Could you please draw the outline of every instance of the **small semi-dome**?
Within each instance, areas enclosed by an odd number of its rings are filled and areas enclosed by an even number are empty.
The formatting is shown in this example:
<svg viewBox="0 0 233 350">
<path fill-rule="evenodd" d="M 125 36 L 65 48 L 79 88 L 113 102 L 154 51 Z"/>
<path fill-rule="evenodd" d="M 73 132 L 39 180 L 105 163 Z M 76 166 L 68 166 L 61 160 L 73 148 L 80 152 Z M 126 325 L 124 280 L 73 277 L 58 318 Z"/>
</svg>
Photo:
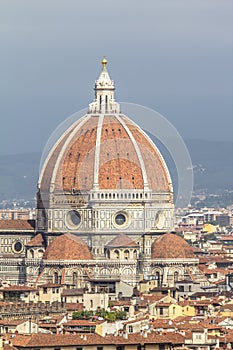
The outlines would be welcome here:
<svg viewBox="0 0 233 350">
<path fill-rule="evenodd" d="M 181 259 L 196 258 L 193 251 L 192 247 L 181 237 L 175 234 L 170 233 L 166 233 L 155 240 L 152 245 L 151 250 L 151 258 L 154 259 Z"/>
<path fill-rule="evenodd" d="M 138 247 L 138 244 L 132 240 L 126 235 L 124 234 L 120 234 L 115 237 L 106 245 L 108 248 L 121 247 Z"/>
<path fill-rule="evenodd" d="M 31 247 L 43 247 L 44 245 L 44 241 L 42 235 L 39 233 L 35 235 L 26 245 L 26 246 Z"/>
<path fill-rule="evenodd" d="M 43 259 L 48 260 L 92 260 L 93 258 L 91 253 L 86 243 L 81 239 L 75 235 L 71 234 L 67 233 L 69 234 L 64 234 L 55 238 L 51 244 L 47 247 L 43 256 Z"/>
</svg>

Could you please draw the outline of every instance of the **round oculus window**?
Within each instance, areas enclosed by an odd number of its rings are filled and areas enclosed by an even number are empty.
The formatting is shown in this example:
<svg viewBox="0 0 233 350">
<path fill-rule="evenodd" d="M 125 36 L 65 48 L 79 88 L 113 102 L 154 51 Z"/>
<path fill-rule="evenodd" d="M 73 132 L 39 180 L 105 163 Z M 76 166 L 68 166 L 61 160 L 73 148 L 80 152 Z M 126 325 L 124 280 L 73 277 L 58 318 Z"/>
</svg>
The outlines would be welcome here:
<svg viewBox="0 0 233 350">
<path fill-rule="evenodd" d="M 76 227 L 80 225 L 81 221 L 81 217 L 79 213 L 80 212 L 78 212 L 74 210 L 67 212 L 67 223 L 69 226 Z"/>
<path fill-rule="evenodd" d="M 12 247 L 14 252 L 17 253 L 21 253 L 23 249 L 23 245 L 22 242 L 18 241 L 13 243 L 13 247 Z"/>
<path fill-rule="evenodd" d="M 126 215 L 122 213 L 120 213 L 115 216 L 115 221 L 116 225 L 121 226 L 125 224 L 126 222 Z"/>
</svg>

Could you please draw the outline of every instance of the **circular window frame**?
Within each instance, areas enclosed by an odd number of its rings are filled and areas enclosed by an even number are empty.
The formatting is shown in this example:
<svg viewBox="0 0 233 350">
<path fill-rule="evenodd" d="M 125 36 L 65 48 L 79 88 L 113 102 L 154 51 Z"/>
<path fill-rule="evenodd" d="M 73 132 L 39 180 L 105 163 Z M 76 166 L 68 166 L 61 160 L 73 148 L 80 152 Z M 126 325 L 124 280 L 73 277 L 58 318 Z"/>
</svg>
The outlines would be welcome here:
<svg viewBox="0 0 233 350">
<path fill-rule="evenodd" d="M 65 224 L 67 228 L 73 230 L 71 229 L 75 229 L 79 228 L 82 222 L 82 216 L 80 212 L 74 209 L 73 210 L 69 210 L 66 214 L 65 219 Z M 77 213 L 80 219 L 79 223 L 77 224 L 73 223 L 71 217 L 70 217 L 72 212 L 73 212 Z"/>
<path fill-rule="evenodd" d="M 118 229 L 120 229 L 124 228 L 124 229 L 129 226 L 130 222 L 130 218 L 128 213 L 124 211 L 119 211 L 115 213 L 114 214 L 112 217 L 112 222 L 114 227 Z M 116 219 L 118 215 L 123 215 L 125 217 L 125 221 L 124 223 L 119 225 L 118 223 L 117 225 Z"/>
<path fill-rule="evenodd" d="M 16 254 L 20 254 L 22 253 L 24 249 L 24 245 L 22 241 L 18 240 L 17 240 L 13 242 L 12 245 L 12 251 Z M 18 243 L 22 244 L 21 245 L 21 249 L 19 250 L 15 249 L 15 245 Z"/>
</svg>

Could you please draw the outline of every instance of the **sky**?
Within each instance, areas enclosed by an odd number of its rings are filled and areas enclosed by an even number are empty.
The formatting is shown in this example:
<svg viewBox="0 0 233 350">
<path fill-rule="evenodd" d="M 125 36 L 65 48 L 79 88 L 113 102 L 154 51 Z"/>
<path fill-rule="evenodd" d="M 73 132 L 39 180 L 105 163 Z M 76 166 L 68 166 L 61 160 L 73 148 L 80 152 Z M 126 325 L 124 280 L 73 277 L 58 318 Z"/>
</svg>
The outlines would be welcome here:
<svg viewBox="0 0 233 350">
<path fill-rule="evenodd" d="M 232 141 L 233 135 L 233 4 L 232 0 L 147 0 L 143 1 L 117 0 L 0 0 L 0 130 L 0 154 L 11 154 L 41 151 L 53 130 L 67 117 L 88 106 L 94 96 L 93 87 L 101 68 L 100 62 L 103 55 L 107 57 L 109 74 L 115 82 L 117 101 L 136 103 L 154 109 L 167 118 L 175 127 L 183 138 Z"/>
</svg>

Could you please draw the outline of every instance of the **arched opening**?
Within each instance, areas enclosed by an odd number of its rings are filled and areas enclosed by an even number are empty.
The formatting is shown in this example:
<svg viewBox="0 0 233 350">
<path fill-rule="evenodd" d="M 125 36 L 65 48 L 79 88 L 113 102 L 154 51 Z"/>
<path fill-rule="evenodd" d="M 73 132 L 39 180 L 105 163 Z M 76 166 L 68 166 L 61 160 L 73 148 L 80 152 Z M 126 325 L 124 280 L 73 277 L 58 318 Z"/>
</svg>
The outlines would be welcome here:
<svg viewBox="0 0 233 350">
<path fill-rule="evenodd" d="M 78 275 L 77 272 L 73 272 L 72 279 L 72 281 L 73 285 L 77 286 Z"/>
<path fill-rule="evenodd" d="M 157 285 L 158 287 L 161 286 L 161 277 L 160 272 L 157 271 L 155 275 L 155 278 L 157 282 Z"/>
<path fill-rule="evenodd" d="M 137 259 L 137 252 L 136 248 L 133 252 L 133 258 L 136 259 Z"/>
<path fill-rule="evenodd" d="M 44 251 L 41 249 L 39 249 L 38 252 L 38 258 L 42 258 Z"/>
<path fill-rule="evenodd" d="M 110 259 L 110 251 L 108 250 L 107 249 L 106 254 L 107 259 Z"/>
<path fill-rule="evenodd" d="M 119 257 L 120 255 L 118 250 L 114 250 L 114 257 L 115 259 L 119 259 Z"/>
<path fill-rule="evenodd" d="M 29 258 L 33 259 L 34 257 L 34 251 L 35 250 L 31 249 L 29 251 Z"/>
<path fill-rule="evenodd" d="M 124 250 L 124 259 L 126 260 L 130 259 L 129 258 L 130 253 L 128 249 Z"/>
<path fill-rule="evenodd" d="M 179 273 L 176 271 L 174 274 L 174 282 L 177 282 L 178 281 Z"/>
<path fill-rule="evenodd" d="M 58 272 L 54 272 L 53 279 L 53 283 L 55 284 L 59 284 L 60 282 L 60 281 L 59 277 Z"/>
</svg>

